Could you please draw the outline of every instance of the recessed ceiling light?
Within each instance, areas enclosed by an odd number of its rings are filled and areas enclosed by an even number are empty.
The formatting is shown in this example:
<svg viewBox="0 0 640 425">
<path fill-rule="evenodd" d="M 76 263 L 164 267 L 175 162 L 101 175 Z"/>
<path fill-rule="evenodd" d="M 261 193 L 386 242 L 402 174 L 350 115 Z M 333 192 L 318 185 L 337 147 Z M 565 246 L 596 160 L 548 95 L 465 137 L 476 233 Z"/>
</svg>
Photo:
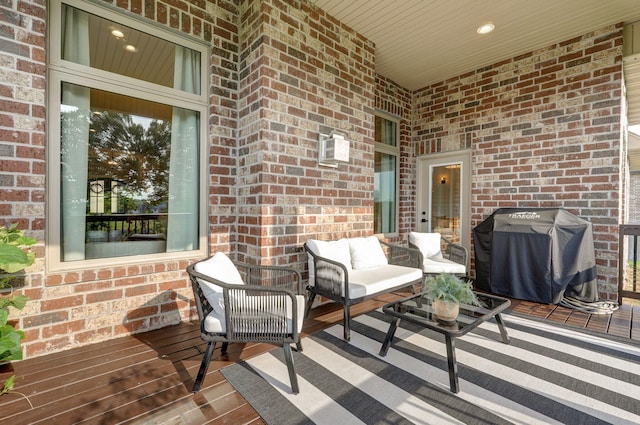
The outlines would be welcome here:
<svg viewBox="0 0 640 425">
<path fill-rule="evenodd" d="M 136 52 L 136 50 L 137 50 L 135 46 L 129 44 L 125 46 L 125 49 L 130 52 Z"/>
<path fill-rule="evenodd" d="M 480 34 L 486 34 L 491 32 L 495 29 L 495 25 L 493 23 L 489 22 L 477 28 L 477 33 Z"/>
<path fill-rule="evenodd" d="M 114 37 L 119 38 L 125 37 L 124 36 L 124 34 L 119 30 L 115 29 L 111 31 L 111 33 Z"/>
</svg>

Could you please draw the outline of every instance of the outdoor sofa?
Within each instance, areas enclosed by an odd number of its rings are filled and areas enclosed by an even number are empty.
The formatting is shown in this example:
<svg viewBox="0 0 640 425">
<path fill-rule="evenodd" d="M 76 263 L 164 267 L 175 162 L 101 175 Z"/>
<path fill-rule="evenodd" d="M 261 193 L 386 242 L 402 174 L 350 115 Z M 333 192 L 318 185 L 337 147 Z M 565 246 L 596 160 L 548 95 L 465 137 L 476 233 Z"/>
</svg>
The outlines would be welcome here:
<svg viewBox="0 0 640 425">
<path fill-rule="evenodd" d="M 342 304 L 344 309 L 344 340 L 350 341 L 350 306 L 356 304 L 384 293 L 391 292 L 410 286 L 414 293 L 416 292 L 415 284 L 420 283 L 423 276 L 421 265 L 421 255 L 419 250 L 387 243 L 373 236 L 368 237 L 344 238 L 333 241 L 308 240 L 303 247 L 308 254 L 309 282 L 307 288 L 309 295 L 305 309 L 306 318 L 317 295 Z"/>
</svg>

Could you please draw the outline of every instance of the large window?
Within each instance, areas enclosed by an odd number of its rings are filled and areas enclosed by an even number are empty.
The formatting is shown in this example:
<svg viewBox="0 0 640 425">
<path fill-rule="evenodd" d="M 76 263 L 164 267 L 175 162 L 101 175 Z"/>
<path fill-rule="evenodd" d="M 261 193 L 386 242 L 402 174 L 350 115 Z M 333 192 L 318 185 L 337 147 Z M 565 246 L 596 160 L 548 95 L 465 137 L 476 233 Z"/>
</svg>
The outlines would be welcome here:
<svg viewBox="0 0 640 425">
<path fill-rule="evenodd" d="M 149 255 L 153 256 L 204 251 L 204 151 L 206 106 L 206 70 L 203 60 L 207 53 L 206 47 L 118 13 L 81 0 L 57 0 L 51 2 L 50 26 L 49 169 L 48 203 L 49 213 L 49 266 L 54 269 L 88 266 L 93 262 L 122 262 L 122 257 Z"/>
<path fill-rule="evenodd" d="M 397 197 L 399 148 L 398 143 L 398 122 L 387 117 L 375 115 L 375 163 L 374 186 L 374 232 L 378 234 L 397 234 L 398 201 Z"/>
</svg>

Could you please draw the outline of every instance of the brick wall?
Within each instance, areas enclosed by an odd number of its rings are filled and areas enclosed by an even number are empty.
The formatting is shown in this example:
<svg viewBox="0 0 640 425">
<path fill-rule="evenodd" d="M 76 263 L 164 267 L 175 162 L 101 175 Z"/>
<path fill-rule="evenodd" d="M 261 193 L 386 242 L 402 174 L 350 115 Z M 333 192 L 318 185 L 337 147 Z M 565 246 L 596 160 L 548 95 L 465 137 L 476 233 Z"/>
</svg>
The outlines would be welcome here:
<svg viewBox="0 0 640 425">
<path fill-rule="evenodd" d="M 241 3 L 242 28 L 239 71 L 240 78 L 238 142 L 238 252 L 246 261 L 260 261 L 278 264 L 304 264 L 306 257 L 301 251 L 302 244 L 309 238 L 331 239 L 349 235 L 372 234 L 373 216 L 374 49 L 373 44 L 305 1 L 293 0 L 248 0 Z M 342 132 L 351 143 L 351 161 L 336 168 L 318 166 L 319 133 L 330 133 L 333 129 Z"/>
<path fill-rule="evenodd" d="M 472 228 L 498 207 L 563 207 L 593 223 L 600 293 L 604 299 L 617 299 L 617 228 L 622 212 L 621 162 L 622 88 L 622 25 L 609 27 L 452 78 L 414 93 L 414 142 L 416 155 L 470 148 L 472 152 Z"/>
<path fill-rule="evenodd" d="M 23 352 L 30 357 L 124 334 L 152 329 L 192 318 L 194 314 L 191 290 L 185 271 L 189 261 L 150 262 L 137 265 L 47 274 L 45 270 L 44 248 L 45 238 L 45 119 L 46 103 L 45 90 L 46 66 L 45 51 L 47 2 L 43 0 L 23 1 L 0 4 L 0 18 L 3 28 L 0 38 L 0 162 L 0 226 L 17 222 L 29 235 L 37 238 L 37 260 L 18 289 L 31 298 L 22 313 L 12 313 L 18 327 L 26 332 Z M 209 244 L 217 250 L 233 251 L 232 236 L 235 229 L 235 137 L 237 89 L 237 10 L 233 2 L 220 0 L 207 2 L 192 0 L 184 1 L 105 2 L 117 7 L 129 7 L 129 11 L 146 19 L 207 42 L 211 47 L 209 143 L 210 147 Z"/>
<path fill-rule="evenodd" d="M 35 248 L 37 255 L 36 264 L 31 268 L 35 271 L 16 283 L 33 300 L 25 309 L 25 319 L 16 319 L 17 327 L 25 331 L 27 340 L 25 354 L 30 355 L 39 352 L 28 346 L 43 338 L 43 333 L 68 319 L 65 306 L 56 311 L 54 306 L 41 308 L 40 303 L 48 295 L 45 285 L 43 249 L 45 230 L 45 114 L 46 60 L 45 47 L 46 25 L 46 10 L 43 1 L 21 2 L 20 7 L 0 6 L 0 22 L 2 29 L 0 36 L 0 158 L 0 225 L 16 223 L 41 243 Z M 69 323 L 69 327 L 78 327 Z"/>
<path fill-rule="evenodd" d="M 413 227 L 415 204 L 415 156 L 470 147 L 474 156 L 473 215 L 474 225 L 499 206 L 563 206 L 595 223 L 599 279 L 604 292 L 615 287 L 617 242 L 616 229 L 619 214 L 619 132 L 621 93 L 621 27 L 611 27 L 457 77 L 413 93 L 374 73 L 374 44 L 303 0 L 185 1 L 115 1 L 105 2 L 211 44 L 210 77 L 208 234 L 210 251 L 224 251 L 250 262 L 292 264 L 305 271 L 305 257 L 299 248 L 309 238 L 331 239 L 372 234 L 373 223 L 374 113 L 376 109 L 401 117 L 400 223 L 401 237 Z M 193 317 L 191 295 L 184 269 L 189 261 L 151 262 L 130 266 L 45 274 L 45 73 L 46 1 L 24 1 L 0 5 L 3 32 L 0 36 L 0 161 L 0 224 L 16 222 L 39 240 L 37 260 L 20 289 L 32 298 L 24 312 L 13 317 L 27 334 L 24 353 L 30 357 L 124 334 L 151 329 Z M 319 132 L 342 131 L 351 142 L 351 162 L 332 169 L 317 165 Z"/>
</svg>

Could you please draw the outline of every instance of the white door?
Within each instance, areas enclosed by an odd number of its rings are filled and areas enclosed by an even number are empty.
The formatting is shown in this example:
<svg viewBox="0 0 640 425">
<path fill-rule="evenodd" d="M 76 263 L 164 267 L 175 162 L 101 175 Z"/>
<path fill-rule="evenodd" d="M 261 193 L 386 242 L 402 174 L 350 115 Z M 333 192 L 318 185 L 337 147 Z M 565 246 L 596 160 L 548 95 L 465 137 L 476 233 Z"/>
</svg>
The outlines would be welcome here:
<svg viewBox="0 0 640 425">
<path fill-rule="evenodd" d="M 416 230 L 422 232 L 440 232 L 445 239 L 470 249 L 470 242 L 471 226 L 470 222 L 471 162 L 471 151 L 458 151 L 452 153 L 434 154 L 426 155 L 418 158 L 417 169 L 417 201 Z"/>
</svg>

